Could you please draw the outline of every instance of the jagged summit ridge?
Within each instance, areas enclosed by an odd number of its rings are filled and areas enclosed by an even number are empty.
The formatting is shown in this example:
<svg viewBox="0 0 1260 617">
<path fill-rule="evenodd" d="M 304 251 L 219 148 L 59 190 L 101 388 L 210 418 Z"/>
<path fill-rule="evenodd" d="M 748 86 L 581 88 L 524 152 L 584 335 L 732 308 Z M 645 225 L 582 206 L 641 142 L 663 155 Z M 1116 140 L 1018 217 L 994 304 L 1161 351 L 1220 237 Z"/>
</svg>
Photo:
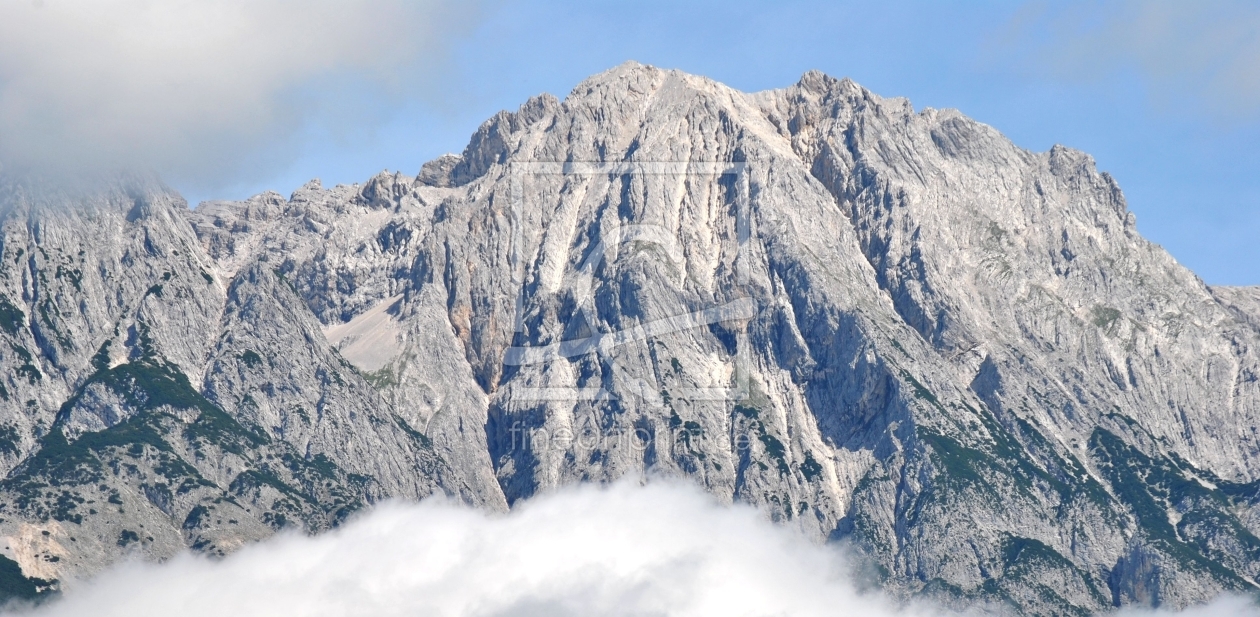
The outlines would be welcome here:
<svg viewBox="0 0 1260 617">
<path fill-rule="evenodd" d="M 19 191 L 8 190 L 0 271 L 0 359 L 11 371 L 0 394 L 7 475 L 1 528 L 26 576 L 64 579 L 97 570 L 131 549 L 161 558 L 185 547 L 221 553 L 287 525 L 323 530 L 376 499 L 443 493 L 494 509 L 570 483 L 652 474 L 687 477 L 723 500 L 746 502 L 815 537 L 854 543 L 892 593 L 1002 603 L 1030 613 L 1086 613 L 1133 602 L 1183 606 L 1228 590 L 1251 590 L 1260 565 L 1257 417 L 1257 303 L 1253 289 L 1210 288 L 1138 233 L 1119 186 L 1085 154 L 1061 147 L 1034 154 L 954 110 L 923 110 L 814 71 L 786 89 L 746 94 L 701 77 L 628 62 L 582 82 L 563 101 L 544 94 L 482 123 L 463 152 L 427 162 L 416 177 L 384 171 L 361 185 L 305 185 L 286 198 L 275 193 L 188 209 L 165 188 L 138 203 L 124 191 L 104 191 L 95 209 L 27 207 Z"/>
</svg>

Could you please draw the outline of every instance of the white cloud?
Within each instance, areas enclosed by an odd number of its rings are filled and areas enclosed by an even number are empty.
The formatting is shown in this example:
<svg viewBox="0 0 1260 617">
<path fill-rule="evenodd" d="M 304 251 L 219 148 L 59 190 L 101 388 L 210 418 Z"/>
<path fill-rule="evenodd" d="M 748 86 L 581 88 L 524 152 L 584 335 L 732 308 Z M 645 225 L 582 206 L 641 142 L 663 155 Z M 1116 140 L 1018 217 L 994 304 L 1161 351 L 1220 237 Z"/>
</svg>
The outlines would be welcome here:
<svg viewBox="0 0 1260 617">
<path fill-rule="evenodd" d="M 1176 612 L 1163 610 L 1155 611 L 1136 609 L 1128 609 L 1117 612 L 1116 617 L 1254 617 L 1259 613 L 1256 604 L 1242 597 L 1224 597 L 1206 605 L 1190 607 L 1182 611 Z"/>
<path fill-rule="evenodd" d="M 299 615 L 316 617 L 422 615 L 463 616 L 671 615 L 675 616 L 810 615 L 857 615 L 879 617 L 943 614 L 924 606 L 900 610 L 880 594 L 857 592 L 842 555 L 832 547 L 817 546 L 791 531 L 770 524 L 749 507 L 723 507 L 693 487 L 655 483 L 642 488 L 625 482 L 604 488 L 587 485 L 531 500 L 508 515 L 494 515 L 438 501 L 415 504 L 387 504 L 334 532 L 316 537 L 283 535 L 216 561 L 185 555 L 162 565 L 129 563 L 76 586 L 62 598 L 34 611 L 37 617 L 99 617 L 176 614 L 185 617 Z M 1186 617 L 1254 616 L 1254 606 L 1238 599 L 1185 613 Z"/>
<path fill-rule="evenodd" d="M 283 162 L 295 136 L 311 123 L 330 131 L 350 131 L 371 121 L 363 118 L 391 96 L 415 95 L 443 62 L 443 50 L 470 21 L 476 3 L 423 0 L 0 0 L 0 161 L 11 167 L 150 167 L 176 177 L 209 184 Z"/>
<path fill-rule="evenodd" d="M 479 616 L 648 615 L 819 615 L 854 614 L 877 616 L 893 613 L 880 597 L 860 596 L 848 582 L 839 554 L 764 521 L 750 508 L 720 506 L 695 489 L 658 483 L 642 488 L 623 483 L 607 488 L 583 487 L 535 499 L 507 515 L 493 515 L 434 500 L 416 505 L 388 504 L 332 533 L 313 538 L 287 535 L 242 550 L 218 562 L 185 555 L 162 565 L 127 564 L 78 587 L 37 613 L 45 617 L 164 615 L 249 617 L 255 615 L 364 616 L 421 615 Z"/>
<path fill-rule="evenodd" d="M 1065 2 L 1030 2 L 1005 34 L 1002 57 L 1066 79 L 1105 80 L 1136 76 L 1143 80 L 1157 103 L 1166 106 L 1190 105 L 1224 120 L 1254 119 L 1260 115 L 1260 4 L 1250 0 L 1118 0 L 1100 3 L 1094 0 L 1072 0 Z M 1025 52 L 1009 55 L 1012 49 Z"/>
</svg>

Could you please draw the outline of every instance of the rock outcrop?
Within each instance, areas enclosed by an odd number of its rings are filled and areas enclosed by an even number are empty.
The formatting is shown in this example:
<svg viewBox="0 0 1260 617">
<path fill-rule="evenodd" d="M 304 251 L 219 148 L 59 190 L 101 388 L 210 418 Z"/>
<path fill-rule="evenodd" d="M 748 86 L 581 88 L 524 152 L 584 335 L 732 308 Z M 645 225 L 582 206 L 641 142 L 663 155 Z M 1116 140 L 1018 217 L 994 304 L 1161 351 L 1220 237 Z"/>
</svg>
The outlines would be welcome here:
<svg viewBox="0 0 1260 617">
<path fill-rule="evenodd" d="M 905 99 L 881 99 L 852 82 L 810 72 L 791 88 L 747 95 L 700 77 L 629 63 L 583 82 L 563 102 L 545 94 L 485 122 L 464 151 L 426 164 L 417 177 L 383 173 L 358 186 L 303 186 L 288 199 L 274 193 L 192 209 L 151 178 L 128 178 L 84 195 L 7 183 L 0 288 L 3 501 L 5 552 L 29 578 L 73 580 L 136 550 L 159 559 L 184 549 L 224 552 L 290 524 L 319 532 L 378 499 L 443 494 L 495 510 L 565 484 L 641 475 L 686 476 L 724 500 L 746 502 L 818 539 L 850 542 L 870 560 L 880 583 L 895 594 L 1007 605 L 1029 613 L 1084 613 L 1133 603 L 1185 607 L 1226 591 L 1253 591 L 1260 568 L 1260 382 L 1260 291 L 1210 287 L 1138 234 L 1119 187 L 1084 154 L 1062 147 L 1034 154 L 953 110 L 914 110 Z"/>
</svg>

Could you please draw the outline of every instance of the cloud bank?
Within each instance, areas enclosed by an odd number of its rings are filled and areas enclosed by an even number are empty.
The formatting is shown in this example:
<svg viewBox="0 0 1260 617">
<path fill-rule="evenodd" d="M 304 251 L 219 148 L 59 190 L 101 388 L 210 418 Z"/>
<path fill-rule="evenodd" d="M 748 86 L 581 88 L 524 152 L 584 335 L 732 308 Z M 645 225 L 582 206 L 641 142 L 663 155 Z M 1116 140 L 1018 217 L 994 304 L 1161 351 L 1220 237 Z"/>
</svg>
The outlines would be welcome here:
<svg viewBox="0 0 1260 617">
<path fill-rule="evenodd" d="M 927 607 L 898 608 L 877 593 L 859 593 L 841 553 L 766 522 L 751 507 L 722 507 L 694 488 L 661 483 L 641 487 L 623 483 L 605 488 L 585 486 L 531 500 L 508 515 L 493 515 L 438 501 L 415 504 L 387 504 L 336 531 L 315 538 L 287 534 L 244 549 L 218 562 L 186 555 L 161 565 L 129 563 L 79 585 L 60 599 L 33 611 L 35 617 L 117 617 L 140 615 L 177 615 L 193 617 L 297 615 L 321 617 L 426 615 L 476 617 L 671 615 L 675 616 L 858 615 L 865 617 L 913 617 L 945 614 Z M 1218 617 L 1255 615 L 1255 607 L 1238 599 L 1186 612 L 1183 617 Z"/>
<path fill-rule="evenodd" d="M 1003 38 L 1007 46 L 1025 52 L 1006 57 L 1026 70 L 1043 71 L 1060 78 L 1091 80 L 1123 79 L 1135 76 L 1143 80 L 1156 103 L 1165 106 L 1189 105 L 1225 121 L 1260 119 L 1260 4 L 1250 0 L 1119 0 L 1108 2 L 1073 0 L 1066 2 L 1029 2 Z"/>
<path fill-rule="evenodd" d="M 859 595 L 850 583 L 838 554 L 765 522 L 749 507 L 721 507 L 695 489 L 656 484 L 641 488 L 623 483 L 604 489 L 589 486 L 535 499 L 508 515 L 493 515 L 433 500 L 416 505 L 388 504 L 334 532 L 317 537 L 284 536 L 244 549 L 218 563 L 188 555 L 162 565 L 129 564 L 104 574 L 36 612 L 45 617 L 164 615 L 248 617 L 258 615 L 363 616 L 424 615 L 475 616 L 654 615 L 834 615 L 849 612 L 877 617 L 894 613 L 882 599 Z"/>
<path fill-rule="evenodd" d="M 341 132 L 352 136 L 371 126 L 373 114 L 397 100 L 423 93 L 444 61 L 444 50 L 473 20 L 476 3 L 429 0 L 5 0 L 0 3 L 0 165 L 62 170 L 140 167 L 155 169 L 170 177 L 207 185 L 244 175 L 262 175 L 289 160 L 303 131 Z"/>
</svg>

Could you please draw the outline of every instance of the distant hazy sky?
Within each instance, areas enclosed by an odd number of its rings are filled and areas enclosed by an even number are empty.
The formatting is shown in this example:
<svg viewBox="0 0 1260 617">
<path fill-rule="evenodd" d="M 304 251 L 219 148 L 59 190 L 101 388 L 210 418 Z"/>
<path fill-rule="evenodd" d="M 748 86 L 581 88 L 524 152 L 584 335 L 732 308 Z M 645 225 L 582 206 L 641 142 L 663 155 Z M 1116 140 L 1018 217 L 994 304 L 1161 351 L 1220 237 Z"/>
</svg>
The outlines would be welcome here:
<svg viewBox="0 0 1260 617">
<path fill-rule="evenodd" d="M 195 54 L 192 74 L 173 81 L 197 83 L 198 70 L 214 77 L 216 53 L 235 49 L 215 79 L 181 93 L 194 110 L 181 115 L 157 114 L 179 134 L 192 136 L 182 142 L 163 141 L 171 130 L 150 137 L 157 145 L 144 152 L 189 199 L 241 198 L 269 188 L 286 194 L 313 176 L 327 183 L 360 182 L 383 168 L 415 174 L 424 160 L 462 148 L 479 123 L 500 109 L 516 109 L 528 96 L 547 91 L 562 97 L 583 78 L 629 59 L 705 75 L 746 91 L 790 86 L 809 68 L 851 78 L 882 96 L 907 96 L 916 107 L 952 107 L 997 128 L 1025 149 L 1044 150 L 1059 142 L 1089 152 L 1101 168 L 1116 176 L 1137 214 L 1139 229 L 1212 284 L 1260 284 L 1260 1 L 551 2 L 532 0 L 449 3 L 361 0 L 227 2 L 241 15 L 217 16 L 224 26 Z M 4 66 L 15 45 L 3 42 L 21 32 L 36 32 L 28 23 L 6 29 L 0 14 L 0 123 L 8 112 L 18 127 L 31 125 L 11 110 L 22 106 L 5 100 L 6 78 L 38 65 L 37 84 L 50 69 L 32 62 Z M 152 78 L 117 96 L 126 103 L 180 75 L 182 52 Z M 224 128 L 246 117 L 273 146 Z M 127 11 L 152 11 L 144 0 L 110 0 Z M 219 123 L 196 123 L 209 109 L 223 109 Z M 129 78 L 132 55 L 113 60 Z M 106 42 L 133 54 L 133 39 Z M 75 2 L 42 0 L 39 11 Z M 273 25 L 286 11 L 302 17 Z M 144 113 L 170 104 L 160 96 Z M 241 29 L 231 20 L 246 20 L 255 30 Z M 190 0 L 170 0 L 170 6 L 192 6 Z M 367 13 L 357 19 L 344 6 Z"/>
</svg>

